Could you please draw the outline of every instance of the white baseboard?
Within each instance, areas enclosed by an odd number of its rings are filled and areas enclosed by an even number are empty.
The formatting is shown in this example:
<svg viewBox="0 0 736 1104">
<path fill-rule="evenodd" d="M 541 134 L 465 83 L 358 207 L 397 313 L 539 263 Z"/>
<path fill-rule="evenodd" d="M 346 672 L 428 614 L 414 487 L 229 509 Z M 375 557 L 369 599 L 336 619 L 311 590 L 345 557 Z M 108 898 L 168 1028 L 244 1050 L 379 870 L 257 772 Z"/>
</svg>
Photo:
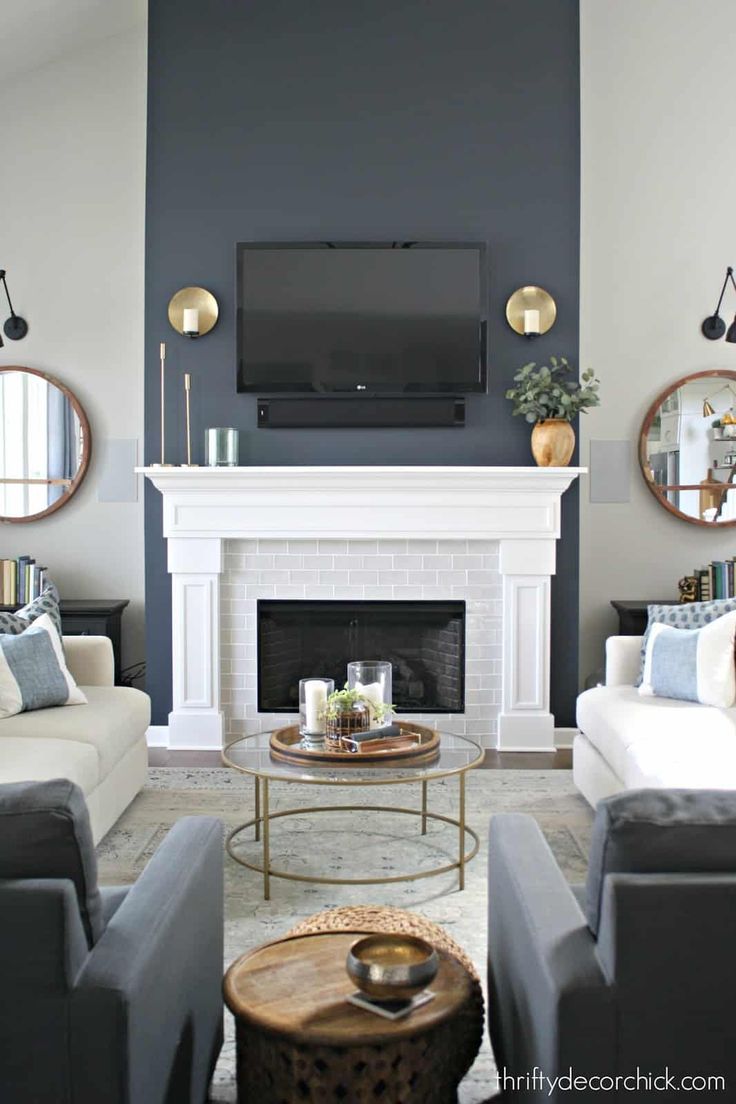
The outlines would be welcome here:
<svg viewBox="0 0 736 1104">
<path fill-rule="evenodd" d="M 148 727 L 146 734 L 147 744 L 149 748 L 169 748 L 169 732 L 168 725 L 152 725 Z"/>
<path fill-rule="evenodd" d="M 199 738 L 196 734 L 193 739 L 186 739 L 186 731 L 182 734 L 180 725 L 179 727 L 177 743 L 172 743 L 170 725 L 152 725 L 147 728 L 146 737 L 148 747 L 176 751 L 221 751 L 223 744 L 221 734 L 218 732 L 214 735 L 201 726 L 192 726 L 192 730 L 196 733 L 202 732 L 204 738 Z"/>
<path fill-rule="evenodd" d="M 568 749 L 572 747 L 575 737 L 579 734 L 579 730 L 574 727 L 557 727 L 554 731 L 556 749 Z"/>
</svg>

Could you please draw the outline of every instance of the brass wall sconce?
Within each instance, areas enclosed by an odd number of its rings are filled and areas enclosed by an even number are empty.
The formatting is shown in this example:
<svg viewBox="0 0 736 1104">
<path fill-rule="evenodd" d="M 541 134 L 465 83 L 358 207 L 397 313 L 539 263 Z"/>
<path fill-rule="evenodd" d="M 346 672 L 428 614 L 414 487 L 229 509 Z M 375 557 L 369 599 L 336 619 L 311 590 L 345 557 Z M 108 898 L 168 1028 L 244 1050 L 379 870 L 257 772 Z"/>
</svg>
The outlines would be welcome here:
<svg viewBox="0 0 736 1104">
<path fill-rule="evenodd" d="M 544 288 L 528 285 L 517 289 L 509 298 L 506 305 L 506 318 L 509 325 L 515 332 L 529 339 L 533 339 L 549 331 L 555 323 L 557 311 L 555 300 Z"/>
<path fill-rule="evenodd" d="M 178 291 L 171 299 L 168 306 L 168 318 L 171 325 L 177 333 L 192 338 L 203 336 L 211 331 L 218 319 L 219 310 L 217 302 L 213 295 L 202 287 L 187 287 Z"/>
<path fill-rule="evenodd" d="M 28 325 L 26 321 L 15 313 L 9 293 L 6 280 L 6 271 L 0 269 L 0 282 L 2 282 L 10 311 L 10 318 L 7 319 L 3 327 L 3 331 L 6 337 L 12 340 L 19 340 L 25 337 L 28 331 Z M 0 336 L 0 346 L 2 348 L 3 342 Z"/>
<path fill-rule="evenodd" d="M 718 340 L 725 334 L 725 340 L 729 343 L 736 343 L 736 316 L 726 332 L 726 325 L 719 313 L 722 302 L 729 279 L 736 290 L 736 283 L 734 279 L 733 268 L 728 266 L 716 308 L 713 314 L 704 320 L 701 327 L 701 331 L 708 340 Z"/>
</svg>

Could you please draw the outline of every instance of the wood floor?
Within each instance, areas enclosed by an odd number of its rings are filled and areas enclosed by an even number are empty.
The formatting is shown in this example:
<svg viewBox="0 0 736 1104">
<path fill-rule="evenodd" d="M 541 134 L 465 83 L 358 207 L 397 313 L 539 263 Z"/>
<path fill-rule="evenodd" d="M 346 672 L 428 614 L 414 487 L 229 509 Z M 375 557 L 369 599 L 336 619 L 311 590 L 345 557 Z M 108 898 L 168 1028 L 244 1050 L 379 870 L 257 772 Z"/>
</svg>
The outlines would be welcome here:
<svg viewBox="0 0 736 1104">
<path fill-rule="evenodd" d="M 501 752 L 494 750 L 488 750 L 483 763 L 480 769 L 526 769 L 541 770 L 570 769 L 572 765 L 572 749 L 559 749 L 554 752 Z M 220 754 L 214 751 L 171 751 L 161 748 L 150 748 L 149 753 L 149 766 L 154 767 L 213 767 L 222 765 Z"/>
</svg>

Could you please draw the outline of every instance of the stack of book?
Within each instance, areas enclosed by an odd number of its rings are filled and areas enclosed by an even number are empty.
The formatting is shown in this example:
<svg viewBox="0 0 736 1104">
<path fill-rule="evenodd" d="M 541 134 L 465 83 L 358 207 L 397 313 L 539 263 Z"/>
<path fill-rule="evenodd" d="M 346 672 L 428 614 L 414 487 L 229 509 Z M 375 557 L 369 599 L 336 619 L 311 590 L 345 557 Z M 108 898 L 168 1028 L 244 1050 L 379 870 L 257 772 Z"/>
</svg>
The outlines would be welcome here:
<svg viewBox="0 0 736 1104">
<path fill-rule="evenodd" d="M 736 597 L 735 569 L 736 556 L 724 561 L 714 561 L 704 567 L 695 570 L 693 574 L 697 581 L 697 593 L 696 600 L 703 601 Z"/>
<path fill-rule="evenodd" d="M 47 568 L 37 564 L 33 558 L 28 556 L 21 556 L 16 559 L 0 559 L 0 605 L 13 606 L 23 606 L 41 594 L 47 581 Z"/>
</svg>

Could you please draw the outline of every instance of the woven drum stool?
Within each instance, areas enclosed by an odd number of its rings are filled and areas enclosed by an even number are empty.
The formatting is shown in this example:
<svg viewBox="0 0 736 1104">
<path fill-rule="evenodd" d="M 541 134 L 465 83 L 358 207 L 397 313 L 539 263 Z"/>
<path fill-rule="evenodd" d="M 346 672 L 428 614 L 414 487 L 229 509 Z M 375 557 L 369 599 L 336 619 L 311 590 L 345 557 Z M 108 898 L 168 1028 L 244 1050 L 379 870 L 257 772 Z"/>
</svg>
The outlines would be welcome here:
<svg viewBox="0 0 736 1104">
<path fill-rule="evenodd" d="M 403 910 L 385 907 L 357 906 L 329 910 L 303 921 L 283 939 L 244 955 L 229 968 L 225 980 L 225 999 L 236 1021 L 238 1101 L 246 1104 L 455 1104 L 458 1083 L 473 1063 L 483 1036 L 483 1000 L 479 980 L 471 962 L 451 937 L 432 922 Z M 436 946 L 441 964 L 432 988 L 437 998 L 402 1020 L 392 1022 L 348 1004 L 344 999 L 354 988 L 345 970 L 346 953 L 357 935 L 379 932 L 400 932 L 419 936 Z"/>
</svg>

